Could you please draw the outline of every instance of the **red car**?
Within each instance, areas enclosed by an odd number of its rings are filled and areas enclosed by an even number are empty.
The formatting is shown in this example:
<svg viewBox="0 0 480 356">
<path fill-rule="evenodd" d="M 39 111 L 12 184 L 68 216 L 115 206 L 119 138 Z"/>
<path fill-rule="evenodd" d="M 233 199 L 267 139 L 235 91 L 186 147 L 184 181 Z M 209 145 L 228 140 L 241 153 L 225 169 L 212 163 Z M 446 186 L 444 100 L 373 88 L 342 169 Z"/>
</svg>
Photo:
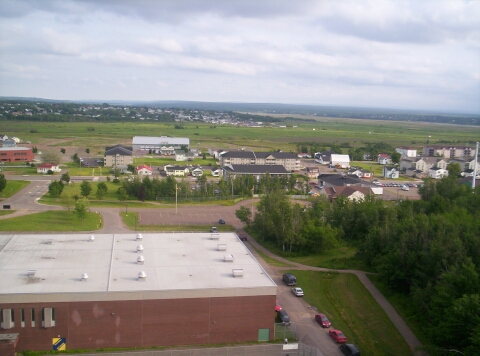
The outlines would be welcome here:
<svg viewBox="0 0 480 356">
<path fill-rule="evenodd" d="M 277 312 L 281 310 L 282 310 L 282 308 L 277 299 L 275 307 L 275 311 Z"/>
<path fill-rule="evenodd" d="M 329 335 L 338 343 L 346 343 L 347 340 L 344 334 L 339 330 L 332 329 L 334 330 L 329 330 Z"/>
<path fill-rule="evenodd" d="M 331 326 L 331 322 L 328 319 L 324 314 L 317 314 L 315 315 L 315 319 L 322 327 L 327 328 L 328 328 Z"/>
</svg>

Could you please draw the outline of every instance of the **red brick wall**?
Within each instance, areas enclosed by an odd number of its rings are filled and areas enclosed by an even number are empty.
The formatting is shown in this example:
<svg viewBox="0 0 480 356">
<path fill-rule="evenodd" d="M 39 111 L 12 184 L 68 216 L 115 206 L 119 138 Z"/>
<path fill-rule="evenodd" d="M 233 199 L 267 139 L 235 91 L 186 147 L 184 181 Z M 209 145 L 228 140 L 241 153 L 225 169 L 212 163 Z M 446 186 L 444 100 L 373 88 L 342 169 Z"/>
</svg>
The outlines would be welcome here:
<svg viewBox="0 0 480 356">
<path fill-rule="evenodd" d="M 0 330 L 3 333 L 20 333 L 17 351 L 34 350 L 52 350 L 52 337 L 66 337 L 67 349 L 120 348 L 177 345 L 208 344 L 234 342 L 257 341 L 259 328 L 270 328 L 270 338 L 273 338 L 275 296 L 253 296 L 251 297 L 234 297 L 162 300 L 125 301 L 53 303 L 29 304 L 0 304 L 0 309 L 8 308 L 14 309 L 15 327 L 7 330 Z M 46 307 L 55 308 L 55 326 L 51 328 L 42 328 L 41 323 L 41 310 Z M 35 308 L 36 326 L 32 328 L 30 313 L 31 307 Z M 25 309 L 25 327 L 21 327 L 21 308 Z"/>
<path fill-rule="evenodd" d="M 34 155 L 31 149 L 27 149 L 29 150 L 11 150 L 1 151 L 0 149 L 0 161 L 8 162 L 25 161 L 31 161 L 34 159 Z"/>
</svg>

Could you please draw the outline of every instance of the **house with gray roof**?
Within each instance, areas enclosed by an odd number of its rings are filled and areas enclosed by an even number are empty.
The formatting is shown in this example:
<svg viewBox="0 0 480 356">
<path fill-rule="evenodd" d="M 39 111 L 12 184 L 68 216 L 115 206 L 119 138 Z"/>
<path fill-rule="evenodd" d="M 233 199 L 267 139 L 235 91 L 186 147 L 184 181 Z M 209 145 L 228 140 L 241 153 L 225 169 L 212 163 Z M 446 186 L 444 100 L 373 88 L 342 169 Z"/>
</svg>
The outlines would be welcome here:
<svg viewBox="0 0 480 356">
<path fill-rule="evenodd" d="M 286 176 L 290 176 L 292 173 L 286 170 L 284 166 L 280 165 L 228 165 L 222 167 L 224 179 L 236 178 L 237 176 L 246 175 L 250 175 L 254 176 L 256 180 L 259 180 L 261 176 L 268 174 L 273 177 Z"/>
</svg>

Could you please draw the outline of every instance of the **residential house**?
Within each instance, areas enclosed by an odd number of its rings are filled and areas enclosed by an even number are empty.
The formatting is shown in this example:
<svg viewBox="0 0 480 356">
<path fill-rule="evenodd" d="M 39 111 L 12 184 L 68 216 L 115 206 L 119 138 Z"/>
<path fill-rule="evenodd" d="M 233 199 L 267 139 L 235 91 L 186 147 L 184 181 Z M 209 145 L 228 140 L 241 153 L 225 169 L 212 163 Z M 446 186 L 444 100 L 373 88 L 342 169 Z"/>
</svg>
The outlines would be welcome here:
<svg viewBox="0 0 480 356">
<path fill-rule="evenodd" d="M 440 179 L 448 176 L 448 170 L 447 170 L 443 168 L 435 167 L 433 167 L 429 169 L 429 177 L 435 179 Z"/>
<path fill-rule="evenodd" d="M 105 148 L 104 161 L 104 167 L 110 167 L 127 166 L 133 163 L 133 152 L 132 147 L 125 146 L 121 144 Z"/>
<path fill-rule="evenodd" d="M 284 165 L 228 165 L 222 167 L 224 179 L 228 180 L 231 178 L 235 179 L 238 176 L 248 175 L 252 175 L 258 181 L 261 176 L 268 174 L 273 177 L 290 176 L 292 173 L 285 169 Z"/>
<path fill-rule="evenodd" d="M 305 159 L 311 158 L 310 154 L 306 153 L 305 153 L 301 152 L 303 153 L 298 153 L 297 156 L 299 158 L 307 158 Z"/>
<path fill-rule="evenodd" d="M 300 160 L 293 153 L 285 152 L 257 152 L 240 150 L 238 151 L 230 151 L 220 155 L 221 166 L 236 165 L 282 165 L 288 171 L 299 171 L 300 165 Z"/>
<path fill-rule="evenodd" d="M 202 154 L 201 149 L 197 148 L 190 148 L 190 152 L 192 153 L 194 157 L 198 157 L 203 155 Z"/>
<path fill-rule="evenodd" d="M 318 179 L 318 187 L 348 186 L 363 186 L 367 187 L 371 185 L 370 184 L 360 179 L 354 175 L 338 174 L 320 174 L 317 179 Z"/>
<path fill-rule="evenodd" d="M 442 157 L 450 159 L 461 157 L 471 157 L 474 155 L 475 149 L 474 147 L 464 146 L 456 146 L 434 145 L 428 145 L 423 148 L 422 153 L 423 156 L 438 157 Z"/>
<path fill-rule="evenodd" d="M 0 141 L 3 141 L 8 139 L 8 136 L 3 134 L 0 134 Z"/>
<path fill-rule="evenodd" d="M 57 172 L 61 172 L 61 169 L 60 169 L 58 164 L 44 163 L 43 163 L 37 166 L 37 173 L 46 174 L 49 172 L 47 171 Z"/>
<path fill-rule="evenodd" d="M 346 197 L 349 201 L 360 201 L 364 200 L 367 195 L 374 194 L 370 189 L 366 187 L 350 186 L 334 186 L 332 187 L 324 187 L 320 190 L 320 194 L 326 196 L 331 201 L 332 201 L 340 196 Z"/>
<path fill-rule="evenodd" d="M 341 168 L 349 168 L 350 166 L 350 160 L 349 155 L 337 154 L 331 154 L 331 160 L 330 164 Z"/>
<path fill-rule="evenodd" d="M 395 148 L 396 152 L 400 153 L 401 157 L 404 158 L 413 158 L 417 157 L 417 150 L 413 148 L 404 146 L 400 146 L 402 147 Z"/>
<path fill-rule="evenodd" d="M 314 154 L 315 162 L 322 164 L 331 164 L 331 155 L 336 153 L 332 151 L 325 151 L 323 152 L 318 152 Z"/>
<path fill-rule="evenodd" d="M 187 156 L 185 151 L 183 150 L 175 150 L 175 161 L 187 161 Z"/>
<path fill-rule="evenodd" d="M 391 164 L 392 162 L 390 155 L 386 154 L 379 154 L 377 158 L 377 162 L 380 164 L 384 165 Z"/>
<path fill-rule="evenodd" d="M 373 173 L 367 170 L 359 168 L 353 167 L 355 168 L 350 168 L 347 173 L 349 175 L 354 175 L 358 177 L 359 178 L 371 178 L 373 177 Z"/>
<path fill-rule="evenodd" d="M 437 166 L 437 162 L 438 162 L 442 159 L 438 157 L 421 157 L 421 158 L 417 160 L 415 168 L 416 168 L 416 170 L 425 174 L 428 174 L 430 168 Z"/>
<path fill-rule="evenodd" d="M 318 177 L 319 172 L 319 168 L 314 166 L 310 166 L 312 167 L 306 167 L 306 170 L 308 178 L 313 179 L 317 177 Z"/>
<path fill-rule="evenodd" d="M 203 169 L 202 169 L 198 167 L 196 168 L 191 171 L 191 175 L 194 177 L 199 177 L 203 176 Z"/>
<path fill-rule="evenodd" d="M 175 165 L 176 166 L 167 165 L 169 166 L 165 166 L 165 171 L 167 176 L 184 176 L 188 175 L 189 171 L 189 169 L 188 167 Z"/>
<path fill-rule="evenodd" d="M 172 146 L 161 146 L 159 150 L 156 151 L 157 155 L 159 153 L 162 155 L 168 155 L 166 156 L 174 155 L 175 153 L 175 148 Z"/>
<path fill-rule="evenodd" d="M 17 145 L 16 141 L 10 138 L 10 139 L 3 140 L 2 142 L 2 146 L 5 148 L 12 147 L 16 147 Z"/>
<path fill-rule="evenodd" d="M 399 170 L 394 166 L 389 166 L 385 165 L 383 168 L 383 177 L 390 179 L 395 179 L 399 178 Z"/>
<path fill-rule="evenodd" d="M 151 176 L 153 173 L 152 168 L 146 165 L 141 165 L 136 168 L 137 172 L 138 175 L 147 176 Z"/>
<path fill-rule="evenodd" d="M 222 175 L 223 171 L 221 168 L 212 168 L 211 173 L 212 176 L 215 177 L 220 177 Z"/>
<path fill-rule="evenodd" d="M 221 149 L 215 149 L 209 148 L 208 151 L 209 155 L 215 158 L 216 159 L 220 159 L 220 155 L 228 151 Z"/>
</svg>

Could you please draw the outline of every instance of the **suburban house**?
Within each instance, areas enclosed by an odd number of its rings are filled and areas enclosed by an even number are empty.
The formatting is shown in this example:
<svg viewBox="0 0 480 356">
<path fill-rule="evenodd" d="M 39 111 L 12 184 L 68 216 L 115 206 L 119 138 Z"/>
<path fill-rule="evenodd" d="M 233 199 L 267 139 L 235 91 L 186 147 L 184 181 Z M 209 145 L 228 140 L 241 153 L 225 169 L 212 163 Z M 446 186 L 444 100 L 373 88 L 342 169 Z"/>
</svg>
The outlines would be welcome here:
<svg viewBox="0 0 480 356">
<path fill-rule="evenodd" d="M 395 179 L 399 178 L 399 169 L 398 171 L 397 167 L 384 165 L 386 166 L 383 167 L 383 177 L 390 179 Z"/>
<path fill-rule="evenodd" d="M 311 158 L 310 154 L 306 153 L 305 153 L 301 152 L 303 153 L 298 153 L 297 156 L 299 158 Z"/>
<path fill-rule="evenodd" d="M 2 140 L 2 146 L 6 148 L 9 147 L 15 147 L 17 146 L 17 142 L 11 138 L 9 139 Z"/>
<path fill-rule="evenodd" d="M 139 175 L 151 176 L 153 172 L 152 173 L 152 168 L 146 165 L 141 165 L 136 168 L 138 176 Z"/>
<path fill-rule="evenodd" d="M 334 166 L 337 166 L 341 168 L 349 168 L 350 166 L 350 160 L 349 155 L 337 154 L 331 154 L 331 160 L 330 164 Z"/>
<path fill-rule="evenodd" d="M 439 157 L 421 157 L 421 158 L 417 160 L 415 167 L 417 171 L 424 172 L 422 173 L 428 174 L 430 168 L 436 167 L 438 162 L 442 159 Z"/>
<path fill-rule="evenodd" d="M 235 179 L 237 176 L 248 175 L 252 175 L 258 181 L 261 176 L 268 174 L 273 177 L 290 176 L 292 173 L 285 169 L 285 167 L 281 165 L 228 165 L 222 167 L 223 173 L 223 177 L 227 180 L 231 178 Z"/>
<path fill-rule="evenodd" d="M 109 167 L 128 166 L 129 164 L 133 164 L 133 152 L 132 147 L 128 147 L 121 144 L 105 148 L 104 161 L 104 166 Z"/>
<path fill-rule="evenodd" d="M 429 169 L 429 177 L 435 179 L 440 179 L 448 176 L 448 170 L 438 167 L 434 167 Z"/>
<path fill-rule="evenodd" d="M 46 174 L 49 172 L 47 171 L 57 172 L 61 172 L 61 169 L 60 169 L 58 164 L 44 163 L 43 163 L 37 166 L 37 173 Z"/>
<path fill-rule="evenodd" d="M 198 167 L 196 168 L 191 171 L 191 175 L 194 177 L 201 177 L 203 174 L 203 170 L 200 168 Z"/>
<path fill-rule="evenodd" d="M 331 155 L 336 153 L 332 151 L 325 151 L 323 152 L 319 152 L 315 153 L 314 158 L 315 158 L 315 162 L 322 164 L 330 164 L 331 162 Z"/>
<path fill-rule="evenodd" d="M 377 160 L 378 163 L 384 165 L 391 164 L 392 162 L 390 155 L 386 154 L 379 154 Z"/>
<path fill-rule="evenodd" d="M 3 134 L 0 134 L 0 141 L 3 141 L 8 139 L 8 136 Z"/>
<path fill-rule="evenodd" d="M 238 151 L 230 151 L 220 155 L 221 166 L 236 165 L 282 165 L 288 171 L 299 171 L 300 161 L 293 153 L 285 152 L 257 152 L 240 150 Z"/>
<path fill-rule="evenodd" d="M 321 187 L 354 186 L 363 186 L 367 187 L 371 185 L 370 184 L 360 179 L 354 175 L 338 174 L 320 174 L 318 177 L 318 186 Z"/>
<path fill-rule="evenodd" d="M 185 151 L 183 150 L 175 150 L 175 161 L 187 161 L 187 156 Z"/>
<path fill-rule="evenodd" d="M 320 195 L 326 196 L 331 201 L 340 196 L 346 197 L 349 201 L 360 201 L 364 200 L 366 196 L 373 193 L 370 188 L 365 187 L 351 186 L 334 186 L 330 187 L 324 187 L 320 189 Z"/>
<path fill-rule="evenodd" d="M 208 151 L 209 155 L 217 159 L 220 159 L 220 155 L 228 151 L 221 149 L 215 149 L 209 148 Z"/>
<path fill-rule="evenodd" d="M 140 150 L 145 151 L 149 151 L 151 150 L 157 153 L 161 152 L 162 147 L 167 147 L 172 146 L 175 150 L 180 149 L 183 147 L 189 148 L 190 143 L 189 138 L 176 138 L 164 136 L 157 137 L 145 136 L 134 136 L 132 140 L 132 146 L 134 151 Z"/>
<path fill-rule="evenodd" d="M 165 171 L 167 176 L 184 176 L 188 175 L 189 172 L 189 168 L 185 166 L 181 166 L 175 165 L 176 166 L 167 165 L 169 166 L 165 166 Z"/>
<path fill-rule="evenodd" d="M 166 156 L 174 155 L 175 153 L 175 148 L 172 146 L 163 146 L 159 148 L 161 149 L 159 150 L 155 150 L 155 153 L 160 153 L 162 155 L 168 155 Z"/>
<path fill-rule="evenodd" d="M 0 147 L 0 162 L 28 162 L 34 160 L 34 155 L 31 148 L 23 147 Z"/>
<path fill-rule="evenodd" d="M 402 146 L 395 149 L 396 152 L 400 153 L 401 157 L 404 158 L 412 158 L 417 157 L 417 150 L 410 147 L 409 147 Z"/>
<path fill-rule="evenodd" d="M 211 173 L 213 177 L 220 177 L 222 175 L 223 171 L 221 168 L 212 168 Z"/>
<path fill-rule="evenodd" d="M 346 173 L 349 175 L 355 175 L 360 178 L 371 178 L 373 177 L 373 173 L 367 170 L 358 168 L 350 168 L 348 172 Z"/>
<path fill-rule="evenodd" d="M 317 177 L 319 173 L 319 168 L 314 166 L 312 167 L 306 167 L 307 176 L 312 179 Z"/>
<path fill-rule="evenodd" d="M 423 156 L 443 157 L 449 159 L 461 157 L 471 157 L 474 155 L 475 149 L 474 147 L 464 146 L 454 146 L 434 145 L 424 146 L 422 153 Z"/>
<path fill-rule="evenodd" d="M 197 148 L 190 148 L 190 153 L 193 154 L 194 157 L 198 157 L 202 155 L 201 149 Z"/>
</svg>

